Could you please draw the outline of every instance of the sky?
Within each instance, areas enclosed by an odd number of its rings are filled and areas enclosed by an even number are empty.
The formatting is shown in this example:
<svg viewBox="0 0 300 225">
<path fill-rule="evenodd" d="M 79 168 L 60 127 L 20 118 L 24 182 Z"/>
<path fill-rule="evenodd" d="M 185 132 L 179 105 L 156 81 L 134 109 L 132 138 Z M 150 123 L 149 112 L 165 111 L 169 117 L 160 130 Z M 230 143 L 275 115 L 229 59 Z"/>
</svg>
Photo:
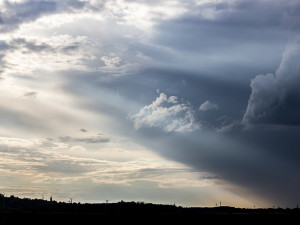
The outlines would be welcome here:
<svg viewBox="0 0 300 225">
<path fill-rule="evenodd" d="M 134 0 L 0 0 L 0 193 L 22 197 L 53 199 L 58 201 L 97 202 L 139 201 L 187 206 L 214 206 L 219 204 L 240 207 L 295 207 L 300 201 L 300 88 L 300 1 L 294 0 Z"/>
</svg>

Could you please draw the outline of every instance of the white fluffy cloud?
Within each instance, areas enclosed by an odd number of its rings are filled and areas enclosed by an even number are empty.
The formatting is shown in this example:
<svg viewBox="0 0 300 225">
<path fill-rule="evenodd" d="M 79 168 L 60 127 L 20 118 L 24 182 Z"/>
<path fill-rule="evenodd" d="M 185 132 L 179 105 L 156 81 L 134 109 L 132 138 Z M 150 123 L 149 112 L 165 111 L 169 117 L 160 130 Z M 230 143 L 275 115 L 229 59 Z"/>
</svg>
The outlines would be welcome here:
<svg viewBox="0 0 300 225">
<path fill-rule="evenodd" d="M 189 103 L 180 102 L 176 96 L 172 96 L 168 97 L 165 93 L 160 93 L 159 97 L 149 105 L 144 107 L 136 114 L 128 117 L 133 120 L 135 129 L 138 129 L 142 127 L 157 127 L 161 128 L 166 132 L 170 132 L 174 131 L 179 132 L 190 132 L 196 130 L 200 128 L 200 124 L 196 121 L 192 107 Z"/>
</svg>

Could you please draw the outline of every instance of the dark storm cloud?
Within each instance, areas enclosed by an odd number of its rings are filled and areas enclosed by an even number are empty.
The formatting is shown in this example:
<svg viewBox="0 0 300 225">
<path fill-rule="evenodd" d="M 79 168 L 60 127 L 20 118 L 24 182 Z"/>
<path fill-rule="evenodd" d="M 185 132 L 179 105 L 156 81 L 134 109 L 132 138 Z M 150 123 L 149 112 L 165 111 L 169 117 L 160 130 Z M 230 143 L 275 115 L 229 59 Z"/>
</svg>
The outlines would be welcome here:
<svg viewBox="0 0 300 225">
<path fill-rule="evenodd" d="M 203 51 L 216 50 L 220 47 L 225 47 L 224 45 L 229 44 L 227 47 L 233 47 L 234 43 L 238 45 L 248 43 L 246 42 L 260 44 L 263 42 L 275 43 L 281 40 L 286 34 L 281 31 L 290 32 L 294 31 L 298 32 L 300 28 L 299 15 L 296 10 L 300 8 L 300 3 L 293 0 L 289 0 L 284 2 L 271 0 L 265 1 L 256 0 L 252 1 L 244 0 L 239 1 L 223 2 L 215 2 L 204 4 L 194 8 L 188 13 L 179 18 L 162 23 L 157 27 L 163 35 L 167 35 L 174 37 L 171 39 L 157 39 L 157 41 L 165 41 L 164 45 L 170 45 L 174 48 L 179 48 L 187 50 L 201 50 Z M 175 31 L 179 35 L 173 36 Z M 184 42 L 185 38 L 190 42 Z M 175 42 L 178 45 L 171 45 Z M 189 35 L 189 31 L 194 35 Z"/>
<path fill-rule="evenodd" d="M 299 168 L 300 170 L 299 159 L 300 155 L 298 150 L 300 146 L 298 141 L 300 137 L 300 131 L 299 127 L 285 127 L 276 128 L 268 126 L 255 126 L 250 129 L 244 130 L 235 130 L 226 134 L 226 136 L 237 140 L 243 144 L 242 149 L 246 146 L 251 146 L 250 151 L 250 155 L 255 156 L 250 162 L 252 163 L 251 167 L 243 172 L 243 176 L 239 176 L 233 177 L 236 173 L 229 173 L 226 175 L 234 179 L 238 184 L 242 184 L 246 187 L 253 190 L 263 196 L 274 202 L 278 201 L 278 203 L 293 206 L 300 197 L 298 190 L 300 186 L 299 177 L 300 179 Z M 262 161 L 260 165 L 256 167 L 256 160 Z"/>
<path fill-rule="evenodd" d="M 243 78 L 252 76 L 260 72 L 274 70 L 280 61 L 281 54 L 289 38 L 299 32 L 300 27 L 299 16 L 294 9 L 300 7 L 300 3 L 295 1 L 243 1 L 236 1 L 216 3 L 208 3 L 195 7 L 188 13 L 178 18 L 161 23 L 157 26 L 158 34 L 154 39 L 155 43 L 170 47 L 173 50 L 177 50 L 185 57 L 190 56 L 187 61 L 181 63 L 191 66 L 193 61 L 198 66 L 198 70 L 225 76 L 229 79 L 241 79 L 240 73 L 243 73 Z"/>
<path fill-rule="evenodd" d="M 114 117 L 117 125 L 110 129 L 117 129 L 120 133 L 153 150 L 165 157 L 174 160 L 184 163 L 200 171 L 208 171 L 217 174 L 220 178 L 241 186 L 248 188 L 257 193 L 270 187 L 263 188 L 266 182 L 271 185 L 275 185 L 277 180 L 275 175 L 273 175 L 273 171 L 278 171 L 277 165 L 274 164 L 273 156 L 269 157 L 264 151 L 257 151 L 253 143 L 245 147 L 242 140 L 235 142 L 234 134 L 210 133 L 202 130 L 188 135 L 184 134 L 180 135 L 172 133 L 167 134 L 159 129 L 147 128 L 140 129 L 137 131 L 132 130 L 132 124 L 123 120 L 127 113 L 112 105 L 108 105 L 95 101 L 95 106 L 90 105 L 84 105 L 85 108 L 88 107 L 93 110 L 108 114 Z M 242 89 L 238 85 L 234 86 L 232 83 L 209 78 L 205 79 L 197 76 L 189 76 L 177 74 L 175 72 L 165 73 L 156 71 L 155 73 L 146 75 L 139 78 L 137 77 L 125 77 L 120 80 L 115 80 L 107 81 L 103 83 L 95 78 L 94 82 L 84 80 L 97 86 L 96 90 L 102 90 L 106 88 L 114 92 L 119 89 L 121 95 L 131 99 L 139 93 L 139 98 L 135 98 L 143 101 L 149 104 L 156 98 L 155 85 L 159 83 L 159 87 L 173 94 L 181 97 L 183 96 L 198 105 L 210 97 L 212 97 L 214 92 L 218 93 L 220 101 L 223 95 L 223 100 L 229 102 L 219 102 L 225 106 L 219 109 L 227 108 L 225 103 L 232 109 L 240 102 L 239 108 L 245 108 L 250 94 L 250 90 L 245 90 L 244 97 L 241 98 Z M 145 89 L 141 93 L 133 87 L 140 87 Z M 84 78 L 76 78 L 82 83 Z M 78 89 L 80 95 L 85 92 Z M 186 83 L 181 82 L 185 76 Z M 204 97 L 200 102 L 201 93 Z M 242 118 L 242 114 L 235 117 Z M 260 181 L 265 181 L 265 183 L 260 184 Z M 270 160 L 266 165 L 266 159 Z M 242 99 L 236 101 L 237 97 Z M 215 97 L 214 102 L 219 98 Z M 99 108 L 99 105 L 104 106 Z"/>
<path fill-rule="evenodd" d="M 259 75 L 254 78 L 251 83 L 252 92 L 249 101 L 246 113 L 245 113 L 243 122 L 249 124 L 270 124 L 281 125 L 300 126 L 300 92 L 299 88 L 300 80 L 300 66 L 299 62 L 300 58 L 300 43 L 299 39 L 297 41 L 289 45 L 283 55 L 282 61 L 279 67 L 274 74 Z"/>
<path fill-rule="evenodd" d="M 282 60 L 276 72 L 263 75 L 257 75 L 251 82 L 252 93 L 251 93 L 248 104 L 242 123 L 248 127 L 245 129 L 234 129 L 226 134 L 239 140 L 246 145 L 252 145 L 254 149 L 258 150 L 270 156 L 265 158 L 265 165 L 261 169 L 261 173 L 269 174 L 265 181 L 257 179 L 252 179 L 249 183 L 257 192 L 274 199 L 278 199 L 286 204 L 290 204 L 294 201 L 298 201 L 300 197 L 298 190 L 300 186 L 299 178 L 299 161 L 300 155 L 299 150 L 300 126 L 299 128 L 300 98 L 299 86 L 300 80 L 300 68 L 298 63 L 300 59 L 299 50 L 300 47 L 299 38 L 297 38 L 288 45 L 283 55 Z"/>
<path fill-rule="evenodd" d="M 68 83 L 66 88 L 73 92 L 77 92 L 81 95 L 85 94 L 87 90 L 78 88 L 78 84 L 82 87 L 92 85 L 96 94 L 100 90 L 115 93 L 115 97 L 119 95 L 131 101 L 138 103 L 142 107 L 150 104 L 158 97 L 157 88 L 169 96 L 175 96 L 191 103 L 195 112 L 196 119 L 202 121 L 204 126 L 212 127 L 213 128 L 223 126 L 241 118 L 244 114 L 244 111 L 247 106 L 247 102 L 251 93 L 251 89 L 248 82 L 234 82 L 230 80 L 219 78 L 198 73 L 180 70 L 154 68 L 145 70 L 142 73 L 125 76 L 114 79 L 105 80 L 99 79 L 100 73 L 94 75 L 86 76 L 72 74 L 72 79 Z M 109 111 L 112 115 L 117 114 L 118 110 L 111 106 L 109 107 L 102 102 L 94 106 L 92 110 L 99 110 L 103 112 Z M 198 107 L 207 100 L 217 105 L 220 110 L 199 111 Z M 132 114 L 138 113 L 139 109 L 136 111 L 131 111 Z M 111 111 L 108 109 L 112 107 Z"/>
<path fill-rule="evenodd" d="M 274 204 L 279 204 L 283 206 L 294 206 L 294 201 L 300 197 L 297 191 L 300 187 L 299 167 L 299 147 L 300 130 L 295 128 L 287 129 L 272 129 L 268 127 L 256 127 L 244 130 L 244 126 L 238 123 L 226 132 L 221 133 L 214 130 L 206 131 L 206 127 L 189 134 L 167 133 L 158 128 L 144 128 L 137 130 L 133 130 L 133 124 L 124 120 L 128 115 L 125 108 L 119 108 L 112 104 L 100 102 L 96 99 L 94 103 L 83 103 L 83 107 L 112 116 L 116 122 L 109 128 L 155 151 L 164 157 L 189 165 L 199 171 L 207 171 L 217 175 L 221 180 L 225 180 L 261 197 L 266 199 Z M 186 76 L 186 85 L 179 81 L 183 78 L 178 75 L 178 81 L 174 76 L 171 84 L 166 83 L 171 80 L 171 73 L 169 78 L 157 75 L 157 78 L 153 75 L 153 79 L 159 79 L 161 88 L 169 89 L 169 92 L 177 96 L 190 96 L 189 100 L 198 106 L 207 99 L 211 99 L 221 105 L 214 116 L 210 115 L 205 116 L 199 112 L 198 119 L 206 119 L 209 124 L 213 124 L 216 128 L 219 124 L 214 119 L 223 114 L 234 120 L 242 121 L 243 112 L 236 112 L 246 108 L 248 99 L 250 95 L 250 89 L 239 90 L 240 86 L 212 79 L 201 79 L 195 76 L 190 77 Z M 93 84 L 102 88 L 96 88 L 94 94 L 98 95 L 96 90 L 105 90 L 104 86 L 113 92 L 118 89 L 123 97 L 132 99 L 136 93 L 135 86 L 145 87 L 137 99 L 146 105 L 150 104 L 157 96 L 155 89 L 155 81 L 153 88 L 148 82 L 144 83 L 140 79 L 122 78 L 122 85 L 118 80 L 107 82 L 94 82 Z M 80 96 L 84 93 L 77 89 Z M 184 95 L 184 89 L 189 93 Z M 214 97 L 213 92 L 219 93 Z M 176 89 L 170 87 L 181 87 Z M 223 93 L 223 101 L 221 101 Z"/>
<path fill-rule="evenodd" d="M 300 28 L 299 26 L 300 24 L 298 19 L 299 17 L 297 10 L 300 6 L 299 2 L 292 0 L 288 0 L 284 2 L 280 1 L 267 0 L 265 1 L 255 0 L 251 1 L 245 0 L 238 1 L 209 3 L 203 5 L 203 7 L 197 8 L 196 11 L 201 14 L 201 11 L 213 8 L 214 12 L 215 18 L 218 24 L 223 25 L 230 25 L 234 27 L 249 28 L 257 28 L 266 29 L 271 28 L 271 29 L 280 27 L 285 28 Z M 208 16 L 207 21 L 211 20 Z M 293 20 L 296 23 L 292 23 Z"/>
<path fill-rule="evenodd" d="M 218 134 L 211 132 L 201 131 L 197 132 L 192 135 L 177 135 L 179 134 L 167 135 L 155 130 L 140 130 L 135 139 L 148 147 L 156 151 L 164 157 L 186 164 L 200 171 L 208 171 L 215 174 L 221 179 L 229 182 L 247 191 L 247 195 L 251 194 L 257 195 L 273 204 L 294 207 L 296 199 L 300 198 L 298 190 L 300 186 L 299 163 L 299 154 L 297 150 L 300 147 L 296 140 L 300 138 L 299 133 L 300 129 L 292 130 L 271 131 L 267 128 L 257 128 L 248 132 L 241 129 L 226 133 Z"/>
</svg>

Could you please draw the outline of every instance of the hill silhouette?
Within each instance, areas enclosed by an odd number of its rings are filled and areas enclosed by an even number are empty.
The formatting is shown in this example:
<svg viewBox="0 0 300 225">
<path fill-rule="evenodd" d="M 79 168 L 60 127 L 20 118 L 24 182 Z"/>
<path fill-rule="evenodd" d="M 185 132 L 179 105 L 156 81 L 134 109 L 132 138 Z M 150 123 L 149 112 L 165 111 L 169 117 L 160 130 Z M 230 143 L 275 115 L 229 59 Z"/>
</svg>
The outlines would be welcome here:
<svg viewBox="0 0 300 225">
<path fill-rule="evenodd" d="M 214 207 L 184 207 L 172 205 L 157 204 L 141 202 L 127 202 L 121 201 L 117 203 L 77 203 L 50 201 L 39 199 L 20 198 L 14 196 L 6 197 L 0 194 L 0 224 L 55 224 L 96 224 L 102 224 L 104 221 L 109 222 L 122 221 L 139 222 L 139 223 L 160 221 L 164 220 L 170 222 L 183 222 L 199 220 L 200 221 L 222 221 L 227 220 L 232 221 L 236 220 L 247 221 L 251 220 L 258 221 L 265 220 L 269 222 L 274 221 L 279 221 L 286 222 L 300 219 L 300 209 L 296 208 L 292 209 L 288 208 L 261 208 L 253 209 L 229 207 L 230 206 Z"/>
</svg>

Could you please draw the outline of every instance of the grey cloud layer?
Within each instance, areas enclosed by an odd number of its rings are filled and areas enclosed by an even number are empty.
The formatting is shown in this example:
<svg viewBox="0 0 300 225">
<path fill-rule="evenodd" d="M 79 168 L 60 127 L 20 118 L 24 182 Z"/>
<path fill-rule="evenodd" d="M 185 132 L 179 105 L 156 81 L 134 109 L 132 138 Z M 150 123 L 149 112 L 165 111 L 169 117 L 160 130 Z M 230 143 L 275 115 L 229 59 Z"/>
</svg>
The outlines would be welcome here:
<svg viewBox="0 0 300 225">
<path fill-rule="evenodd" d="M 163 46 L 167 46 L 181 53 L 182 58 L 181 63 L 186 65 L 187 68 L 192 69 L 195 67 L 198 71 L 227 77 L 227 79 L 240 79 L 243 72 L 242 77 L 248 76 L 250 77 L 262 71 L 268 72 L 274 70 L 278 65 L 281 59 L 281 54 L 289 38 L 299 32 L 299 24 L 298 15 L 295 9 L 299 8 L 299 2 L 295 1 L 249 1 L 244 0 L 240 1 L 222 1 L 219 3 L 212 2 L 195 7 L 188 13 L 176 19 L 160 23 L 157 28 L 159 32 L 155 38 L 155 42 Z M 229 72 L 233 74 L 228 76 Z"/>
</svg>

